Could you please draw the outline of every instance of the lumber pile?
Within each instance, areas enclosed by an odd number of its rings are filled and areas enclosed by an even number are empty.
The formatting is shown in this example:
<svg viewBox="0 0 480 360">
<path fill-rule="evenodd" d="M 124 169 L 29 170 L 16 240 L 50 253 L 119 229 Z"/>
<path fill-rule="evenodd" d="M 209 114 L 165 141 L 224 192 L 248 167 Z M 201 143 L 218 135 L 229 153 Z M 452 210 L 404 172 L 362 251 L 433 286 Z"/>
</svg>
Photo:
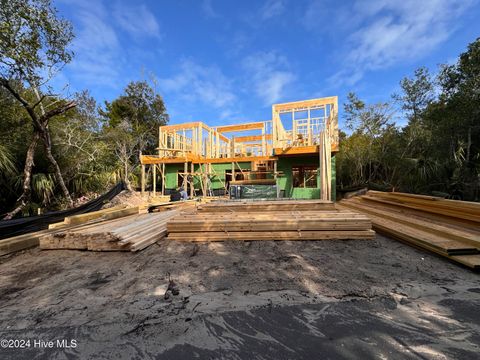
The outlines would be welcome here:
<svg viewBox="0 0 480 360">
<path fill-rule="evenodd" d="M 104 209 L 97 211 L 90 212 L 82 214 L 65 217 L 63 222 L 51 224 L 49 225 L 49 229 L 52 229 L 64 227 L 68 225 L 76 225 L 86 223 L 95 220 L 99 221 L 103 221 L 115 219 L 130 215 L 137 214 L 139 213 L 139 207 L 128 207 L 121 205 L 116 207 Z"/>
<path fill-rule="evenodd" d="M 234 201 L 230 202 L 214 202 L 199 206 L 196 213 L 183 213 L 171 219 L 167 224 L 168 240 L 190 241 L 259 240 L 316 240 L 339 239 L 372 239 L 375 233 L 371 229 L 371 220 L 366 216 L 350 211 L 341 211 L 335 210 L 331 202 L 307 201 L 275 201 L 239 202 Z"/>
<path fill-rule="evenodd" d="M 66 217 L 62 222 L 50 224 L 47 230 L 43 230 L 3 239 L 0 240 L 0 256 L 37 246 L 41 237 L 61 231 L 67 228 L 75 228 L 84 224 L 88 224 L 97 223 L 113 219 L 117 219 L 122 217 L 139 213 L 139 207 L 132 207 L 128 208 L 124 206 L 119 206 L 113 208 L 105 209 L 93 212 Z"/>
<path fill-rule="evenodd" d="M 320 200 L 239 200 L 233 201 L 213 201 L 209 203 L 200 205 L 198 206 L 198 210 L 202 212 L 228 213 L 229 212 L 270 212 L 293 211 L 323 211 L 327 210 L 332 211 L 336 211 L 333 202 Z"/>
<path fill-rule="evenodd" d="M 365 195 L 343 200 L 336 206 L 340 209 L 353 210 L 367 215 L 371 218 L 373 227 L 378 232 L 397 239 L 417 247 L 430 251 L 467 266 L 476 269 L 480 269 L 480 204 L 478 203 L 450 200 L 429 196 L 400 193 L 390 193 L 374 191 L 368 191 Z"/>
<path fill-rule="evenodd" d="M 138 214 L 100 223 L 88 224 L 45 235 L 40 238 L 40 249 L 70 249 L 100 251 L 138 251 L 143 249 L 166 236 L 166 224 L 169 219 L 178 214 L 178 210 L 163 211 L 165 212 L 142 214 Z"/>
</svg>

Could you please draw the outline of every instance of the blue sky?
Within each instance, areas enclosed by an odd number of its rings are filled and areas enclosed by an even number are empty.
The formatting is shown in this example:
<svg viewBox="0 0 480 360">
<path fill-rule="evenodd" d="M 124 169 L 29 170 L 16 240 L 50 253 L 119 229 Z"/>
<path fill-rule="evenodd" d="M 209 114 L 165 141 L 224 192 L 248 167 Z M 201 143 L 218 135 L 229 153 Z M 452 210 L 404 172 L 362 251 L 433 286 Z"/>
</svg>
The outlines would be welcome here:
<svg viewBox="0 0 480 360">
<path fill-rule="evenodd" d="M 57 88 L 69 83 L 66 93 L 88 89 L 98 101 L 111 100 L 120 95 L 128 81 L 153 78 L 157 90 L 164 98 L 172 123 L 200 120 L 212 125 L 249 121 L 269 120 L 271 116 L 271 104 L 317 97 L 338 95 L 340 103 L 340 124 L 342 128 L 341 108 L 348 92 L 353 91 L 368 102 L 387 100 L 398 87 L 399 80 L 421 65 L 435 70 L 438 64 L 453 62 L 480 33 L 480 5 L 478 0 L 431 0 L 327 1 L 277 0 L 239 1 L 221 0 L 175 1 L 55 0 L 59 14 L 72 22 L 76 36 L 72 46 L 76 57 L 53 82 Z"/>
</svg>

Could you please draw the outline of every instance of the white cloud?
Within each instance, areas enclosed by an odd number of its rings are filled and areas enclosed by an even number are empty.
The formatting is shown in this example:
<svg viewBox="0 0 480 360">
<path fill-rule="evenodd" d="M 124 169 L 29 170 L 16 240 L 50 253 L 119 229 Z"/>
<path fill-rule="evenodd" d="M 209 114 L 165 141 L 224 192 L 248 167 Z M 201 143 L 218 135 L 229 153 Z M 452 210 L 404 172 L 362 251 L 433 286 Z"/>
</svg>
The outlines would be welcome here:
<svg viewBox="0 0 480 360">
<path fill-rule="evenodd" d="M 280 15 L 284 12 L 285 8 L 285 0 L 267 0 L 260 10 L 260 16 L 262 20 L 267 20 L 269 19 Z"/>
<path fill-rule="evenodd" d="M 231 80 L 224 75 L 218 67 L 214 66 L 202 66 L 189 59 L 180 61 L 180 71 L 175 75 L 171 77 L 158 80 L 160 87 L 164 93 L 172 92 L 179 96 L 182 100 L 191 103 L 200 102 L 217 109 L 221 109 L 223 113 L 230 114 L 237 96 L 232 91 L 232 85 Z"/>
<path fill-rule="evenodd" d="M 110 3 L 102 1 L 88 0 L 60 0 L 68 5 L 73 16 L 76 36 L 72 44 L 75 55 L 72 63 L 67 66 L 67 74 L 73 78 L 80 80 L 86 86 L 93 88 L 102 86 L 117 89 L 125 84 L 126 80 L 125 74 L 134 62 L 129 59 L 129 48 L 125 48 L 121 42 L 119 30 L 123 30 L 136 40 L 145 37 L 160 37 L 159 26 L 155 18 L 149 11 L 145 5 L 131 6 L 126 6 L 120 3 Z M 139 50 L 135 50 L 135 60 L 144 55 Z"/>
<path fill-rule="evenodd" d="M 73 47 L 75 54 L 74 60 L 68 68 L 73 71 L 73 76 L 80 78 L 88 85 L 97 84 L 108 85 L 112 87 L 116 86 L 115 81 L 118 77 L 122 60 L 118 38 L 114 28 L 107 22 L 107 11 L 101 3 L 97 2 L 76 3 L 75 15 L 79 26 L 76 27 L 76 37 L 73 43 Z"/>
<path fill-rule="evenodd" d="M 281 99 L 285 94 L 286 87 L 291 84 L 296 80 L 296 76 L 292 72 L 288 70 L 288 62 L 286 58 L 273 52 L 261 52 L 249 56 L 243 60 L 244 69 L 251 75 L 251 82 L 253 85 L 256 95 L 262 99 L 265 105 L 270 105 Z"/>
<path fill-rule="evenodd" d="M 446 41 L 456 29 L 457 19 L 471 4 L 471 0 L 431 0 L 427 1 L 409 0 L 379 0 L 369 2 L 357 1 L 350 7 L 339 8 L 336 16 L 332 20 L 331 26 L 337 30 L 339 37 L 344 35 L 343 58 L 344 58 L 343 69 L 332 77 L 329 81 L 351 85 L 362 79 L 366 72 L 390 67 L 394 65 L 422 58 Z M 304 18 L 307 29 L 314 30 L 327 11 L 318 1 L 308 7 Z"/>
<path fill-rule="evenodd" d="M 124 30 L 137 39 L 147 36 L 160 38 L 160 27 L 155 17 L 144 4 L 133 6 L 117 2 L 114 7 L 113 14 L 118 25 Z"/>
<path fill-rule="evenodd" d="M 206 16 L 211 18 L 215 18 L 219 17 L 219 14 L 215 11 L 213 7 L 212 0 L 203 0 L 201 6 L 202 11 L 203 11 Z"/>
</svg>

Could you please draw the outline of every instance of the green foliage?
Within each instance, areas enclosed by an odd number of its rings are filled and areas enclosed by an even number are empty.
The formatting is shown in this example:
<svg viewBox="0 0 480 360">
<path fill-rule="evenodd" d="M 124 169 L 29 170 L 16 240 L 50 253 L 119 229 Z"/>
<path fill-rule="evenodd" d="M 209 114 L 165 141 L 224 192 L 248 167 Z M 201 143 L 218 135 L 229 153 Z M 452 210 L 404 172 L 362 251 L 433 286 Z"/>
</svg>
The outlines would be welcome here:
<svg viewBox="0 0 480 360">
<path fill-rule="evenodd" d="M 369 184 L 377 184 L 407 192 L 447 194 L 451 197 L 473 200 L 479 200 L 480 194 L 480 38 L 468 46 L 467 52 L 461 54 L 456 64 L 441 67 L 435 79 L 426 68 L 420 68 L 415 71 L 412 78 L 405 78 L 400 81 L 401 93 L 391 96 L 408 124 L 401 128 L 392 121 L 393 115 L 389 104 L 366 104 L 353 93 L 349 94 L 347 102 L 344 106 L 346 122 L 351 132 L 350 137 L 345 134 L 341 137 L 340 150 L 337 160 L 337 181 L 341 186 L 348 187 Z"/>
<path fill-rule="evenodd" d="M 155 92 L 153 88 L 145 81 L 130 82 L 124 90 L 125 93 L 110 103 L 105 102 L 105 110 L 100 111 L 101 115 L 106 119 L 108 129 L 114 129 L 118 128 L 121 132 L 127 132 L 139 140 L 137 146 L 139 152 L 145 152 L 152 153 L 155 149 L 158 140 L 156 135 L 158 132 L 158 127 L 164 125 L 168 122 L 168 116 L 165 105 L 161 96 Z"/>
<path fill-rule="evenodd" d="M 168 122 L 168 116 L 163 100 L 146 81 L 130 82 L 125 89 L 125 93 L 110 103 L 106 101 L 104 110 L 100 110 L 101 116 L 105 119 L 104 134 L 109 146 L 113 151 L 117 160 L 118 167 L 122 174 L 125 181 L 128 187 L 132 178 L 132 174 L 139 163 L 139 155 L 143 153 L 155 153 L 155 149 L 158 141 L 158 127 L 164 125 Z"/>
<path fill-rule="evenodd" d="M 57 17 L 56 9 L 52 7 L 50 0 L 0 0 L 0 76 L 5 79 L 20 79 L 31 84 L 39 84 L 54 71 L 59 69 L 64 64 L 71 61 L 73 53 L 67 50 L 67 46 L 73 38 L 72 25 L 67 21 Z M 45 71 L 44 75 L 41 70 Z"/>
</svg>

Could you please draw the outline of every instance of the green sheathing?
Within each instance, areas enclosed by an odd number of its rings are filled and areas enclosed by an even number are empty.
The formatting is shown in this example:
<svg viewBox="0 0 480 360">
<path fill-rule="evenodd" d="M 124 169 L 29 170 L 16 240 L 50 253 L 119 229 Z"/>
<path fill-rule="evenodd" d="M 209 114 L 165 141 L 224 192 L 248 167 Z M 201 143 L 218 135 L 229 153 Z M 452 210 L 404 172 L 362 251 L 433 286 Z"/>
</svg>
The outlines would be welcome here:
<svg viewBox="0 0 480 360">
<path fill-rule="evenodd" d="M 217 163 L 211 165 L 212 169 L 212 173 L 216 174 L 216 176 L 212 178 L 211 183 L 211 187 L 213 190 L 220 189 L 224 189 L 225 179 L 225 170 L 232 170 L 232 163 Z M 251 162 L 244 162 L 240 163 L 235 163 L 235 172 L 238 172 L 240 167 L 243 170 L 247 170 L 251 169 Z"/>
<path fill-rule="evenodd" d="M 289 197 L 299 199 L 318 199 L 320 196 L 320 175 L 317 173 L 317 188 L 293 188 L 292 183 L 292 167 L 298 165 L 313 165 L 318 167 L 318 156 L 280 157 L 278 161 L 278 171 L 283 172 L 284 176 L 278 178 L 277 182 L 281 190 L 284 190 L 284 197 Z M 211 188 L 215 190 L 224 188 L 225 178 L 225 170 L 231 170 L 232 166 L 231 163 L 219 163 L 217 164 L 212 164 L 212 172 L 218 174 L 212 180 Z M 165 189 L 173 189 L 177 187 L 177 175 L 179 170 L 183 171 L 184 164 L 165 164 L 166 180 Z M 332 199 L 336 201 L 336 159 L 333 155 L 332 160 Z M 246 171 L 252 167 L 250 162 L 235 163 L 235 170 L 238 171 L 238 166 Z M 194 177 L 194 186 L 197 190 L 201 188 L 198 177 Z M 194 164 L 194 172 L 200 172 L 200 164 Z M 191 171 L 191 164 L 188 164 L 188 171 Z"/>
<path fill-rule="evenodd" d="M 277 183 L 280 189 L 284 191 L 284 197 L 287 197 L 299 199 L 316 199 L 320 198 L 320 187 L 321 181 L 319 171 L 317 173 L 317 188 L 293 188 L 292 167 L 306 165 L 312 165 L 316 166 L 318 170 L 319 160 L 317 155 L 313 156 L 283 157 L 278 159 L 278 171 L 283 172 L 283 176 L 278 179 Z M 335 174 L 335 157 L 332 157 L 332 198 L 335 202 L 336 197 L 335 188 L 336 183 Z"/>
<path fill-rule="evenodd" d="M 331 187 L 332 195 L 331 193 L 332 199 L 332 201 L 336 201 L 336 156 L 332 156 L 331 161 L 331 173 L 332 171 L 331 178 Z"/>
<path fill-rule="evenodd" d="M 177 188 L 177 180 L 178 172 L 179 170 L 184 171 L 184 164 L 165 164 L 165 188 L 168 189 L 173 189 Z"/>
<path fill-rule="evenodd" d="M 211 179 L 211 189 L 214 190 L 219 189 L 223 189 L 225 182 L 225 170 L 232 170 L 232 163 L 219 163 L 217 164 L 211 164 L 212 172 L 217 175 Z M 165 178 L 166 176 L 165 187 L 167 189 L 173 189 L 177 187 L 177 174 L 180 169 L 183 173 L 184 168 L 184 164 L 165 164 Z M 244 170 L 248 170 L 252 167 L 250 162 L 235 163 L 235 171 L 239 171 L 239 167 Z M 199 177 L 194 177 L 194 185 L 195 189 L 201 189 Z M 194 167 L 194 172 L 198 173 L 201 172 L 200 166 L 204 166 L 205 165 L 195 164 Z M 188 167 L 188 171 L 191 172 L 191 165 L 189 162 Z"/>
</svg>

